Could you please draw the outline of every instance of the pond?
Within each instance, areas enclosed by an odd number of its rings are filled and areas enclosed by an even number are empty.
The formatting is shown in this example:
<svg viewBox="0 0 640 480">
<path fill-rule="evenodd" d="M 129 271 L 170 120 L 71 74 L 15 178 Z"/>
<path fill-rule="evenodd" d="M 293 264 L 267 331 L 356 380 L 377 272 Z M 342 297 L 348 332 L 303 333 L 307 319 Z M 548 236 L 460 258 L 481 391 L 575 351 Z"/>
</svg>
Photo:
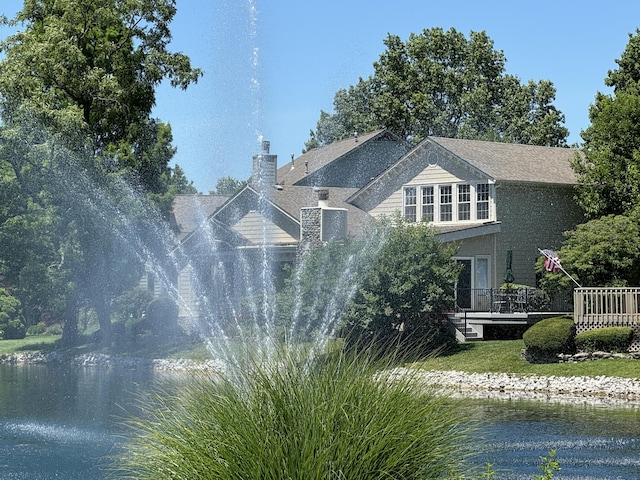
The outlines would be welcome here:
<svg viewBox="0 0 640 480">
<path fill-rule="evenodd" d="M 126 430 L 121 421 L 133 412 L 141 394 L 172 374 L 140 369 L 60 367 L 41 365 L 0 365 L 0 479 L 79 479 L 88 480 L 105 478 L 109 455 L 119 452 L 126 438 Z M 617 409 L 547 404 L 538 402 L 473 400 L 465 403 L 462 408 L 484 422 L 478 439 L 478 450 L 485 452 L 478 459 L 479 464 L 492 463 L 498 479 L 530 479 L 538 472 L 539 458 L 555 448 L 562 470 L 555 479 L 640 479 L 640 410 L 635 408 Z"/>
</svg>

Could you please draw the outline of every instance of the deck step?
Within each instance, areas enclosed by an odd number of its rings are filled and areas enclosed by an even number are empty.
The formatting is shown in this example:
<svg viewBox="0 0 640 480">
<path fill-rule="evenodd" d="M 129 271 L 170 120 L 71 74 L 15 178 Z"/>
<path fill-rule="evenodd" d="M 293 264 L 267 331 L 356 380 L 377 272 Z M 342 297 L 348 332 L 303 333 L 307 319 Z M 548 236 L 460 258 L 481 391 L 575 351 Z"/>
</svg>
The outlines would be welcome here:
<svg viewBox="0 0 640 480">
<path fill-rule="evenodd" d="M 466 324 L 464 320 L 458 317 L 450 317 L 450 321 L 455 327 L 461 335 L 458 334 L 459 340 L 468 341 L 482 340 L 482 337 L 480 337 L 476 329 L 471 326 Z"/>
</svg>

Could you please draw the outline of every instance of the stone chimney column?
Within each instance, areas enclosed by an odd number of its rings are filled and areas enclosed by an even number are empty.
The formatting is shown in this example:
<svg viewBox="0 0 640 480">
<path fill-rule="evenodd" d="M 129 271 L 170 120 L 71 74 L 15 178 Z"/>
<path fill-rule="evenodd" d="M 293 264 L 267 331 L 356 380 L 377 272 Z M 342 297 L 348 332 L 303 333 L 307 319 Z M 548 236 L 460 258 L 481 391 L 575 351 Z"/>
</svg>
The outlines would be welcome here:
<svg viewBox="0 0 640 480">
<path fill-rule="evenodd" d="M 257 187 L 259 191 L 264 192 L 276 185 L 277 181 L 276 175 L 277 167 L 277 155 L 269 154 L 270 146 L 270 141 L 262 141 L 261 146 L 261 152 L 253 157 L 252 182 Z"/>
</svg>

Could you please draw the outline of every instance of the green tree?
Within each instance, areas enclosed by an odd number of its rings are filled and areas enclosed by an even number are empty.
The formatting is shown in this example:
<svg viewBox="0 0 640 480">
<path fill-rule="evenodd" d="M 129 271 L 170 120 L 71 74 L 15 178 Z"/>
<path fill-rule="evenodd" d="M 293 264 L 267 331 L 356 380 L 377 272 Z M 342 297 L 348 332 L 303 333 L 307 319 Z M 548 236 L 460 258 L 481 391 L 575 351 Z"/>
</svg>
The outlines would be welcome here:
<svg viewBox="0 0 640 480">
<path fill-rule="evenodd" d="M 389 35 L 384 42 L 387 49 L 374 64 L 374 74 L 367 79 L 359 79 L 357 85 L 337 91 L 334 100 L 334 114 L 322 112 L 315 131 L 306 145 L 307 149 L 326 144 L 353 134 L 386 127 L 403 137 L 413 136 L 417 141 L 428 135 L 480 139 L 553 146 L 566 146 L 567 129 L 563 126 L 564 116 L 552 103 L 555 98 L 555 89 L 549 80 L 522 84 L 517 77 L 505 74 L 506 59 L 501 51 L 494 50 L 492 41 L 485 32 L 471 32 L 469 38 L 452 28 L 445 32 L 440 28 L 424 29 L 421 34 L 411 34 L 405 43 L 396 35 Z"/>
<path fill-rule="evenodd" d="M 381 236 L 371 235 L 364 239 L 348 239 L 344 241 L 335 241 L 306 252 L 295 268 L 289 271 L 289 276 L 285 281 L 285 288 L 278 292 L 277 297 L 279 327 L 284 338 L 308 341 L 316 336 L 331 336 L 339 326 L 341 318 L 354 296 L 359 280 L 367 265 L 375 261 L 375 256 L 380 248 Z"/>
<path fill-rule="evenodd" d="M 155 87 L 165 78 L 174 86 L 185 88 L 200 77 L 200 70 L 192 68 L 186 55 L 167 51 L 170 35 L 169 25 L 176 11 L 174 0 L 105 0 L 34 0 L 26 2 L 12 23 L 26 27 L 1 43 L 0 49 L 5 55 L 0 64 L 0 112 L 3 122 L 1 137 L 2 159 L 12 170 L 10 181 L 32 204 L 56 219 L 51 221 L 59 235 L 49 251 L 49 265 L 60 264 L 55 274 L 68 293 L 66 331 L 74 332 L 73 312 L 86 301 L 98 314 L 104 341 L 110 341 L 110 300 L 134 283 L 142 261 L 137 255 L 152 228 L 150 218 L 156 218 L 140 196 L 150 192 L 161 205 L 170 205 L 172 171 L 167 166 L 175 150 L 171 145 L 171 127 L 149 117 L 155 101 Z"/>
<path fill-rule="evenodd" d="M 627 215 L 607 215 L 578 225 L 576 229 L 566 233 L 566 239 L 562 247 L 558 252 L 563 268 L 567 271 L 583 286 L 627 286 L 640 284 L 640 210 L 636 209 Z M 557 273 L 546 273 L 540 283 L 545 289 L 556 291 L 573 287 L 572 282 L 563 272 Z M 542 259 L 537 264 L 539 271 L 543 272 Z"/>
<path fill-rule="evenodd" d="M 4 288 L 0 288 L 0 339 L 13 339 L 24 338 L 26 331 L 23 319 L 20 313 L 20 302 Z"/>
<path fill-rule="evenodd" d="M 216 183 L 215 189 L 212 193 L 218 195 L 225 195 L 230 196 L 234 194 L 242 188 L 247 185 L 247 181 L 238 180 L 230 176 L 224 176 L 219 178 Z"/>
<path fill-rule="evenodd" d="M 454 302 L 454 285 L 460 270 L 454 259 L 455 247 L 438 242 L 433 228 L 423 224 L 407 224 L 396 218 L 396 227 L 384 226 L 384 241 L 379 252 L 373 257 L 357 282 L 357 290 L 345 317 L 345 330 L 352 341 L 368 343 L 374 341 L 383 344 L 406 340 L 421 347 L 432 348 L 451 341 L 442 322 L 444 312 L 449 311 Z"/>
<path fill-rule="evenodd" d="M 613 89 L 613 94 L 596 93 L 594 104 L 590 106 L 589 115 L 591 123 L 581 134 L 584 141 L 582 156 L 576 156 L 573 165 L 580 182 L 578 202 L 590 218 L 611 214 L 623 214 L 630 211 L 640 200 L 640 71 L 638 67 L 640 60 L 640 31 L 636 30 L 636 34 L 630 34 L 628 44 L 620 59 L 616 60 L 618 68 L 608 73 L 605 84 Z"/>
</svg>

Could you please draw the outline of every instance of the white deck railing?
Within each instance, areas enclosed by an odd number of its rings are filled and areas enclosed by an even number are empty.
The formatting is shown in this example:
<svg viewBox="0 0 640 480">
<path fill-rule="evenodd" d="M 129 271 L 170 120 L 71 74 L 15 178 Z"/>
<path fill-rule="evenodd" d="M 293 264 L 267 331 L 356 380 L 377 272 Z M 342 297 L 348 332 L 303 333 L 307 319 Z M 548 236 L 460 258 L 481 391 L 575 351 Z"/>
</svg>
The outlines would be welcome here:
<svg viewBox="0 0 640 480">
<path fill-rule="evenodd" d="M 640 287 L 583 287 L 574 289 L 574 320 L 576 325 L 577 333 L 592 329 L 613 326 L 629 326 L 634 327 L 640 325 Z"/>
</svg>

